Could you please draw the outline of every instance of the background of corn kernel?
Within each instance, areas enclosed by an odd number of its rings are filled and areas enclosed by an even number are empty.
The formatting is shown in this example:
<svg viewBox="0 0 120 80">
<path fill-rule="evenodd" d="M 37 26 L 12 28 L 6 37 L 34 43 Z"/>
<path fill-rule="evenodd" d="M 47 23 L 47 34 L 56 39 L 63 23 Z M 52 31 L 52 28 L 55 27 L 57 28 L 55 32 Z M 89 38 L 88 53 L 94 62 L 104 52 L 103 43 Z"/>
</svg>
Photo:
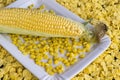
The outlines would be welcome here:
<svg viewBox="0 0 120 80">
<path fill-rule="evenodd" d="M 99 57 L 85 69 L 74 77 L 72 80 L 119 80 L 120 78 L 120 41 L 120 5 L 120 1 L 118 0 L 57 0 L 60 4 L 64 6 L 73 12 L 78 15 L 82 18 L 88 20 L 86 19 L 92 18 L 94 18 L 93 19 L 92 23 L 95 24 L 95 22 L 99 20 L 107 24 L 109 27 L 108 35 L 111 37 L 112 41 L 112 43 L 110 47 Z M 37 80 L 37 78 L 35 77 L 18 62 L 4 49 L 0 46 L 0 78 L 6 80 L 9 76 L 11 79 L 20 80 Z M 0 6 L 1 8 L 16 0 L 0 0 Z"/>
</svg>

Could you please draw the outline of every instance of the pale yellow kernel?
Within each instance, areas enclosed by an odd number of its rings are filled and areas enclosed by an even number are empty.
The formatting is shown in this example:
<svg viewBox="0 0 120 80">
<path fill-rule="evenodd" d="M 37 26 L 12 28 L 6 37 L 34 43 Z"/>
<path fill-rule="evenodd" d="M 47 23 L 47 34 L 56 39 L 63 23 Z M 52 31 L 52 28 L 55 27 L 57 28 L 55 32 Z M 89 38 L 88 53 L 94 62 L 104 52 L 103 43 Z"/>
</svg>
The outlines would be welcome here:
<svg viewBox="0 0 120 80">
<path fill-rule="evenodd" d="M 51 74 L 49 75 L 54 75 L 55 73 L 51 71 L 47 73 Z"/>
<path fill-rule="evenodd" d="M 80 58 L 84 58 L 85 56 L 85 54 L 83 52 L 81 55 L 80 53 Z"/>
<path fill-rule="evenodd" d="M 48 62 L 47 63 L 51 65 L 53 60 L 52 59 L 48 59 Z"/>
<path fill-rule="evenodd" d="M 54 16 L 55 14 L 55 12 L 53 10 L 49 10 L 49 13 L 53 14 Z"/>
<path fill-rule="evenodd" d="M 65 63 L 65 66 L 69 67 L 70 65 L 70 63 Z"/>
<path fill-rule="evenodd" d="M 47 10 L 42 11 L 45 13 L 49 13 L 49 11 Z"/>
<path fill-rule="evenodd" d="M 34 6 L 34 4 L 30 4 L 32 5 L 28 6 L 29 9 L 32 9 Z"/>
<path fill-rule="evenodd" d="M 42 10 L 45 8 L 45 5 L 43 4 L 37 9 Z"/>
<path fill-rule="evenodd" d="M 56 71 L 60 74 L 64 71 L 62 70 L 61 70 Z"/>
<path fill-rule="evenodd" d="M 60 49 L 59 52 L 62 54 L 64 54 L 65 50 L 64 49 Z"/>
<path fill-rule="evenodd" d="M 66 56 L 69 57 L 70 53 L 66 53 Z"/>
<path fill-rule="evenodd" d="M 58 60 L 54 60 L 54 64 L 58 64 L 60 62 Z"/>
</svg>

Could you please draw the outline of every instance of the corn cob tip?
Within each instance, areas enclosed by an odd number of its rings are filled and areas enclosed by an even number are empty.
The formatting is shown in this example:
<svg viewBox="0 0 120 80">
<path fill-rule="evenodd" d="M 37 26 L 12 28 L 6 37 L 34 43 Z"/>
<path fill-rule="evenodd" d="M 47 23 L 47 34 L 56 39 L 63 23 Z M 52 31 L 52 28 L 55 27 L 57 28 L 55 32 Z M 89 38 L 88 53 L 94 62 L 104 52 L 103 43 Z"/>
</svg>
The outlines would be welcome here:
<svg viewBox="0 0 120 80">
<path fill-rule="evenodd" d="M 108 30 L 108 26 L 105 24 L 101 22 L 97 24 L 96 25 L 94 31 L 95 36 L 98 42 L 100 42 L 100 40 L 103 36 L 104 38 L 104 36 Z"/>
</svg>

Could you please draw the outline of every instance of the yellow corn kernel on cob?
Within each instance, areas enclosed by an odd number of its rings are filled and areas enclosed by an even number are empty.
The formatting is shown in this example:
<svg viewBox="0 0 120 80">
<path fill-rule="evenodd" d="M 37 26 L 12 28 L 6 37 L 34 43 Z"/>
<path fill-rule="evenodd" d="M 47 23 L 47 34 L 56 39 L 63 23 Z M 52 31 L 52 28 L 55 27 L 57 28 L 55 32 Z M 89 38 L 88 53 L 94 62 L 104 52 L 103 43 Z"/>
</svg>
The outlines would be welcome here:
<svg viewBox="0 0 120 80">
<path fill-rule="evenodd" d="M 0 32 L 3 33 L 13 33 L 17 34 L 34 35 L 39 36 L 56 37 L 80 37 L 82 36 L 89 37 L 89 35 L 92 35 L 87 30 L 83 24 L 72 20 L 71 19 L 56 15 L 54 15 L 43 13 L 38 10 L 34 9 L 30 10 L 32 9 L 16 8 L 2 8 L 4 9 L 0 9 Z"/>
</svg>

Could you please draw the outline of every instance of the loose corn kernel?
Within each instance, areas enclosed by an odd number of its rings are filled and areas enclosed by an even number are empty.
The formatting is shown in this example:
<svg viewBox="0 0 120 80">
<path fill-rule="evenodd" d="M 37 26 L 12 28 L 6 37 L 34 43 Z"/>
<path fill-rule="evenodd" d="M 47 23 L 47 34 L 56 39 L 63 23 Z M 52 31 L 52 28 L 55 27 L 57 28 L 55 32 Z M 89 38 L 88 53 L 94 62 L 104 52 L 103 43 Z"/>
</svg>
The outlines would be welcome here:
<svg viewBox="0 0 120 80">
<path fill-rule="evenodd" d="M 30 55 L 31 60 L 32 59 L 35 59 L 36 56 L 34 55 Z"/>
<path fill-rule="evenodd" d="M 54 64 L 58 64 L 60 62 L 58 60 L 54 60 Z"/>
<path fill-rule="evenodd" d="M 69 57 L 70 53 L 66 53 L 66 57 Z"/>
<path fill-rule="evenodd" d="M 51 70 L 55 73 L 57 73 L 57 69 L 55 68 L 54 68 Z"/>
<path fill-rule="evenodd" d="M 51 65 L 52 65 L 52 61 L 54 61 L 52 59 L 48 59 L 48 62 L 47 63 Z"/>
<path fill-rule="evenodd" d="M 49 10 L 49 13 L 53 14 L 54 16 L 55 14 L 55 12 L 53 10 Z"/>
<path fill-rule="evenodd" d="M 41 65 L 40 61 L 34 62 L 38 65 L 41 66 Z"/>
<path fill-rule="evenodd" d="M 62 54 L 64 54 L 65 50 L 64 49 L 60 49 L 59 52 Z"/>
<path fill-rule="evenodd" d="M 43 62 L 40 63 L 42 67 L 45 67 L 45 63 Z"/>
<path fill-rule="evenodd" d="M 42 55 L 37 55 L 36 58 L 38 60 L 42 60 L 43 59 Z"/>
<path fill-rule="evenodd" d="M 62 70 L 61 70 L 56 71 L 60 74 L 64 71 Z"/>
<path fill-rule="evenodd" d="M 34 4 L 32 4 L 27 7 L 30 9 L 32 9 L 34 6 Z"/>
<path fill-rule="evenodd" d="M 48 15 L 49 11 L 50 10 L 44 10 L 43 13 L 47 13 Z"/>
<path fill-rule="evenodd" d="M 82 53 L 81 55 L 80 53 L 80 58 L 84 58 L 85 56 L 86 55 Z"/>
<path fill-rule="evenodd" d="M 65 63 L 65 66 L 69 67 L 70 65 L 69 61 L 68 63 Z"/>
<path fill-rule="evenodd" d="M 56 74 L 52 71 L 49 71 L 48 74 L 52 75 Z"/>
<path fill-rule="evenodd" d="M 44 56 L 44 59 L 48 59 L 48 55 L 44 54 L 43 58 Z"/>
<path fill-rule="evenodd" d="M 70 53 L 69 56 L 71 58 L 75 57 L 74 53 Z"/>
<path fill-rule="evenodd" d="M 83 51 L 79 48 L 77 50 L 78 55 L 79 54 Z"/>
<path fill-rule="evenodd" d="M 45 9 L 45 5 L 43 4 L 37 9 L 41 10 Z"/>
<path fill-rule="evenodd" d="M 72 50 L 73 53 L 77 53 L 77 49 L 76 48 Z"/>
</svg>

